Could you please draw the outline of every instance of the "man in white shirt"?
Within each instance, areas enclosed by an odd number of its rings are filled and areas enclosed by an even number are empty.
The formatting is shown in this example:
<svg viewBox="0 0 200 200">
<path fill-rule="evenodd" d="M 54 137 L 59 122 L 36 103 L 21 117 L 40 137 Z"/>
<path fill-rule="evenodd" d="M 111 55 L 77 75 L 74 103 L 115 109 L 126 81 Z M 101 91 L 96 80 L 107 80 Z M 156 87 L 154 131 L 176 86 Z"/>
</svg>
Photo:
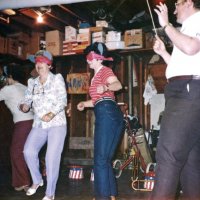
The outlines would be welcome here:
<svg viewBox="0 0 200 200">
<path fill-rule="evenodd" d="M 163 117 L 161 123 L 160 135 L 157 147 L 156 159 L 157 163 L 155 185 L 150 200 L 171 200 L 175 198 L 179 182 L 180 182 L 183 193 L 183 199 L 188 200 L 195 200 L 200 199 L 200 125 L 200 43 L 200 28 L 199 24 L 200 18 L 200 0 L 178 0 L 175 4 L 175 9 L 174 14 L 176 15 L 178 23 L 182 24 L 181 30 L 179 31 L 170 24 L 168 20 L 168 7 L 164 4 L 160 3 L 155 10 L 158 16 L 159 22 L 167 35 L 173 43 L 174 47 L 171 56 L 166 50 L 164 44 L 158 36 L 154 46 L 154 51 L 161 56 L 162 56 L 167 64 L 166 75 L 168 82 L 165 88 L 166 105 Z"/>
</svg>

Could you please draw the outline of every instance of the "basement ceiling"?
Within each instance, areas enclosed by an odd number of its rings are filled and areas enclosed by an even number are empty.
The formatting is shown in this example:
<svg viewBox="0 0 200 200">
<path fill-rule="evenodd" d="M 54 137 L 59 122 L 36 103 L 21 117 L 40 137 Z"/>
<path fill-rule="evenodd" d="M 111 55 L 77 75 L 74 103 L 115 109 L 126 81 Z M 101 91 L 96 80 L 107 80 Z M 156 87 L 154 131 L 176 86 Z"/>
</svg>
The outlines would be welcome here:
<svg viewBox="0 0 200 200">
<path fill-rule="evenodd" d="M 43 33 L 47 31 L 54 30 L 65 31 L 65 26 L 72 26 L 78 28 L 80 23 L 84 22 L 91 26 L 95 26 L 96 20 L 105 20 L 110 24 L 108 25 L 118 31 L 124 32 L 126 30 L 136 28 L 142 28 L 147 30 L 152 30 L 152 24 L 146 0 L 108 0 L 86 1 L 65 1 L 68 2 L 73 2 L 75 3 L 60 4 L 59 0 L 57 5 L 55 1 L 53 5 L 42 4 L 43 1 L 41 0 L 39 5 L 32 4 L 28 1 L 30 5 L 35 5 L 28 7 L 19 3 L 24 1 L 22 0 L 18 0 L 17 3 L 18 6 L 13 6 L 9 4 L 11 10 L 15 11 L 14 15 L 5 14 L 4 10 L 7 6 L 5 4 L 13 0 L 1 0 L 0 5 L 0 34 L 5 36 L 14 33 L 19 32 L 23 32 L 30 33 L 33 31 L 41 32 Z M 173 14 L 175 1 L 170 0 L 166 0 L 165 2 L 169 8 L 169 12 L 170 22 L 175 23 L 175 17 Z M 153 16 L 155 21 L 156 27 L 159 27 L 155 13 L 153 10 L 156 4 L 161 1 L 155 0 L 149 0 Z M 36 22 L 37 14 L 39 12 L 44 13 L 44 22 L 40 24 Z M 51 3 L 53 1 L 47 1 Z"/>
</svg>

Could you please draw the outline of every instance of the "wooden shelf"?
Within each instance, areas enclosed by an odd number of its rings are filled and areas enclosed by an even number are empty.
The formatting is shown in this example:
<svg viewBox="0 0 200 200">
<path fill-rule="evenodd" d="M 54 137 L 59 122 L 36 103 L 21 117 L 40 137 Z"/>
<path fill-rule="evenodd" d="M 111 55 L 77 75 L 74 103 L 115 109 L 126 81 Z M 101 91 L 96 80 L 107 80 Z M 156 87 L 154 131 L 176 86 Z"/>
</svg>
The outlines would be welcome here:
<svg viewBox="0 0 200 200">
<path fill-rule="evenodd" d="M 0 54 L 0 63 L 4 65 L 6 64 L 13 63 L 19 64 L 23 64 L 30 61 L 22 59 L 19 57 L 14 55 L 8 54 Z"/>
</svg>

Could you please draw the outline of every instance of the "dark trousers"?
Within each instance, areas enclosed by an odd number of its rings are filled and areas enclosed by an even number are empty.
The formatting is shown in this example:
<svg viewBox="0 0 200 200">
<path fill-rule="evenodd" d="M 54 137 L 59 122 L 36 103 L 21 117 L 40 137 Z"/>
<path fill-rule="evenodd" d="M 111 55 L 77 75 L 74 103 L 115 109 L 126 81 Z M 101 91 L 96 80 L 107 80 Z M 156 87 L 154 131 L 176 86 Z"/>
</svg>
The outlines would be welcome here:
<svg viewBox="0 0 200 200">
<path fill-rule="evenodd" d="M 28 135 L 32 127 L 32 124 L 33 120 L 26 120 L 28 121 L 23 121 L 15 123 L 14 127 L 14 131 L 13 133 L 11 146 L 10 151 L 11 156 L 12 174 L 12 185 L 13 187 L 17 187 L 26 185 L 30 185 L 30 176 L 24 157 L 23 153 L 24 145 L 26 141 Z"/>
<path fill-rule="evenodd" d="M 156 171 L 155 186 L 150 199 L 153 200 L 170 200 L 175 199 L 175 195 L 180 182 L 183 193 L 183 199 L 188 200 L 195 200 L 200 199 L 200 80 L 177 80 L 171 82 L 166 86 L 165 91 L 166 106 L 161 123 L 160 136 L 158 142 L 156 156 L 157 164 Z"/>
<path fill-rule="evenodd" d="M 116 103 L 108 100 L 103 101 L 98 103 L 94 108 L 96 121 L 95 122 L 94 148 L 94 177 L 95 199 L 98 200 L 105 200 L 110 199 L 110 196 L 117 196 L 117 190 L 115 177 L 112 166 L 112 159 L 113 157 L 122 134 L 123 124 L 123 116 L 121 111 Z"/>
</svg>

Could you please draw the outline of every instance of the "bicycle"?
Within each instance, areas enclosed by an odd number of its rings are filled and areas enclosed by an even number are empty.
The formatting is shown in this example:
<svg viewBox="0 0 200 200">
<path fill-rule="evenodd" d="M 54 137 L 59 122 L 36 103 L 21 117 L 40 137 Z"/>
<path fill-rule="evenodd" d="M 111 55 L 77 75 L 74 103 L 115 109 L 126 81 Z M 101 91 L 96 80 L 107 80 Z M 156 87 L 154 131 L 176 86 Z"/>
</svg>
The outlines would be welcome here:
<svg viewBox="0 0 200 200">
<path fill-rule="evenodd" d="M 115 177 L 118 178 L 121 176 L 122 172 L 125 168 L 131 164 L 132 166 L 133 171 L 133 175 L 132 179 L 135 180 L 139 177 L 140 172 L 144 173 L 146 169 L 146 164 L 142 155 L 141 154 L 140 150 L 138 147 L 137 142 L 135 136 L 139 128 L 142 128 L 139 126 L 134 126 L 137 128 L 133 129 L 132 129 L 130 125 L 130 121 L 129 116 L 127 112 L 128 106 L 126 103 L 121 103 L 118 105 L 123 106 L 124 106 L 123 110 L 125 123 L 125 129 L 128 135 L 129 141 L 129 147 L 126 158 L 125 159 L 123 162 L 121 160 L 117 159 L 113 162 L 113 168 L 115 173 Z M 138 120 L 137 118 L 135 123 L 137 123 L 139 124 Z"/>
</svg>

